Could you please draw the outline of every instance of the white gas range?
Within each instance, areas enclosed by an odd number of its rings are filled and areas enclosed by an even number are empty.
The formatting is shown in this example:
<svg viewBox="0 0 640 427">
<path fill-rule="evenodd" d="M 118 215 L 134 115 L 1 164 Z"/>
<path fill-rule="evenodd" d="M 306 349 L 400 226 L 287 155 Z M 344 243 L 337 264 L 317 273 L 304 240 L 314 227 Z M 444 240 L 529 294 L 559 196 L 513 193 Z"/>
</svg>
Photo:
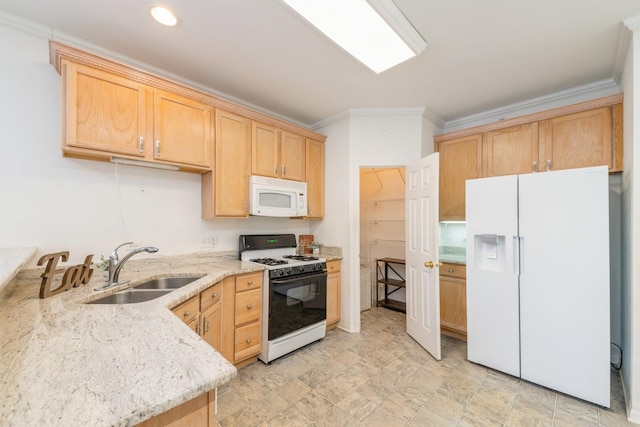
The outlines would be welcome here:
<svg viewBox="0 0 640 427">
<path fill-rule="evenodd" d="M 259 359 L 267 363 L 324 337 L 326 332 L 326 260 L 308 255 L 296 255 L 297 244 L 294 234 L 273 234 L 271 235 L 241 235 L 239 239 L 240 260 L 247 262 L 254 262 L 265 266 L 263 293 L 263 330 L 262 349 Z"/>
</svg>

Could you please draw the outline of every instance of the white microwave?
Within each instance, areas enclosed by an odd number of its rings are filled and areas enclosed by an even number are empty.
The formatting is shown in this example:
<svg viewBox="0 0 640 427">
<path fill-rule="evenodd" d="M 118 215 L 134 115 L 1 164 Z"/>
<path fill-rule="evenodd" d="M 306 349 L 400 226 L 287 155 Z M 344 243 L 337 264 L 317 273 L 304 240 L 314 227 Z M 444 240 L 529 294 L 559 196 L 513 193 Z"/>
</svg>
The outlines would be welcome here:
<svg viewBox="0 0 640 427">
<path fill-rule="evenodd" d="M 307 184 L 303 182 L 257 176 L 250 176 L 250 214 L 258 216 L 285 217 L 307 216 Z"/>
</svg>

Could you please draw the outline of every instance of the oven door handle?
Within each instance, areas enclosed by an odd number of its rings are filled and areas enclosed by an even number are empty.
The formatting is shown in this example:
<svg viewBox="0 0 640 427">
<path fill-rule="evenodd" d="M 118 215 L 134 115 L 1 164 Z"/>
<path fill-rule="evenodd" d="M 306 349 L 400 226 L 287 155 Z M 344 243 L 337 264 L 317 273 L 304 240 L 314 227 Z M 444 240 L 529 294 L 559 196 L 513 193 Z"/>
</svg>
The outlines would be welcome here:
<svg viewBox="0 0 640 427">
<path fill-rule="evenodd" d="M 306 279 L 318 277 L 326 277 L 326 272 L 318 272 L 320 273 L 316 273 L 305 275 L 300 275 L 284 279 L 271 279 L 271 284 L 274 285 L 283 285 L 291 283 L 298 281 L 302 279 Z"/>
</svg>

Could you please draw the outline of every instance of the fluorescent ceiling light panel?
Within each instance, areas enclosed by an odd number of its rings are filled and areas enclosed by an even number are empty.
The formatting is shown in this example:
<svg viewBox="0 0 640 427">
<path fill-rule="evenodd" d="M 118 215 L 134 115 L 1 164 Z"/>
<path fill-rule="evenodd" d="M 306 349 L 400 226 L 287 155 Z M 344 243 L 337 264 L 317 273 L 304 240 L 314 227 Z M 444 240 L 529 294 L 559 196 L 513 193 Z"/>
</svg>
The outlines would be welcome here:
<svg viewBox="0 0 640 427">
<path fill-rule="evenodd" d="M 281 0 L 355 58 L 377 73 L 384 71 L 421 53 L 426 47 L 425 41 L 391 0 Z"/>
</svg>

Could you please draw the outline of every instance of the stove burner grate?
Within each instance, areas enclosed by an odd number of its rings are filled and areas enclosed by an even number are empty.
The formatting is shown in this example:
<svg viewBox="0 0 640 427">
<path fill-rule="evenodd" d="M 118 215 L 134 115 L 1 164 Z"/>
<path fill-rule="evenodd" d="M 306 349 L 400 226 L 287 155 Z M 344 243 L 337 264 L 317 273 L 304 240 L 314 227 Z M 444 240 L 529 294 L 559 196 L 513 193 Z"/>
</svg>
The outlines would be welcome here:
<svg viewBox="0 0 640 427">
<path fill-rule="evenodd" d="M 302 255 L 284 255 L 283 258 L 302 261 L 315 261 L 320 259 L 317 257 Z"/>
<path fill-rule="evenodd" d="M 289 262 L 287 261 L 282 259 L 266 258 L 257 258 L 255 259 L 250 259 L 250 262 L 254 262 L 262 264 L 271 266 L 287 264 Z"/>
</svg>

